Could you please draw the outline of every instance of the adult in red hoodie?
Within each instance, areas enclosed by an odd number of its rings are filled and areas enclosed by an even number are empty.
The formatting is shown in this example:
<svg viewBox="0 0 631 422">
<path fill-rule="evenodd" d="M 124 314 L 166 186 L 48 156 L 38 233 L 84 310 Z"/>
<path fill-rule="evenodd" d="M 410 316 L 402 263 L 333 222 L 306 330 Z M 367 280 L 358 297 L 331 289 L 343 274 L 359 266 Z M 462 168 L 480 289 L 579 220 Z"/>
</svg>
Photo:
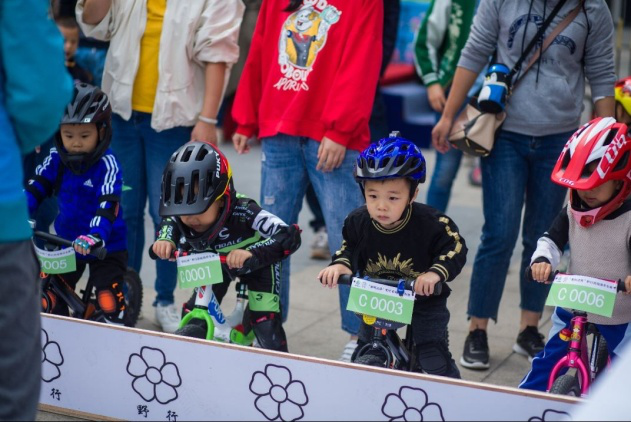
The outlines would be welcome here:
<svg viewBox="0 0 631 422">
<path fill-rule="evenodd" d="M 247 140 L 256 135 L 262 142 L 262 166 L 261 205 L 288 223 L 296 223 L 307 185 L 311 182 L 321 205 L 329 236 L 329 248 L 333 253 L 342 246 L 342 227 L 345 216 L 363 202 L 353 176 L 353 168 L 357 154 L 369 144 L 369 121 L 382 58 L 383 2 L 370 0 L 265 0 L 261 8 L 249 53 L 237 91 L 232 113 L 238 127 L 232 140 L 238 153 L 249 152 Z M 345 310 L 349 290 L 340 285 L 340 303 L 342 311 L 342 328 L 354 337 L 358 333 L 359 322 L 355 315 Z M 289 302 L 289 262 L 287 258 L 281 277 L 281 309 L 286 319 Z"/>
</svg>

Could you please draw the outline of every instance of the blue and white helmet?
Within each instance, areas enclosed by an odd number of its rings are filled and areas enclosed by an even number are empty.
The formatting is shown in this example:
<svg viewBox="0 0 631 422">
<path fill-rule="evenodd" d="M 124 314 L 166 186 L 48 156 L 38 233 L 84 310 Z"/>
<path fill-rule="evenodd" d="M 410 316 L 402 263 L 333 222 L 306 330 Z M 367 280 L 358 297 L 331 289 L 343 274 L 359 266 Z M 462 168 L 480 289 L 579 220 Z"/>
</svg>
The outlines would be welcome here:
<svg viewBox="0 0 631 422">
<path fill-rule="evenodd" d="M 367 180 L 382 180 L 394 178 L 408 178 L 412 183 L 411 192 L 414 192 L 419 183 L 424 183 L 426 176 L 426 162 L 420 150 L 415 144 L 408 140 L 401 137 L 399 131 L 393 131 L 388 138 L 383 138 L 376 144 L 371 145 L 360 154 L 357 159 L 355 169 L 355 179 L 360 185 L 363 192 L 363 182 Z"/>
</svg>

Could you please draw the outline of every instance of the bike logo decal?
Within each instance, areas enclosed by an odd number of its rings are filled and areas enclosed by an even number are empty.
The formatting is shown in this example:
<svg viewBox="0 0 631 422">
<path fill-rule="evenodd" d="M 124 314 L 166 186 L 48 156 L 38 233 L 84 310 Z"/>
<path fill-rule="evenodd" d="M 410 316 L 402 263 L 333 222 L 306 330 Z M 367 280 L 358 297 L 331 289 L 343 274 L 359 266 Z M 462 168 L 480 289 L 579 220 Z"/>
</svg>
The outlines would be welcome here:
<svg viewBox="0 0 631 422">
<path fill-rule="evenodd" d="M 398 394 L 391 393 L 386 396 L 381 409 L 383 415 L 393 420 L 406 421 L 418 421 L 422 420 L 445 421 L 441 407 L 438 403 L 429 402 L 427 393 L 423 389 L 404 386 L 400 388 Z"/>
<path fill-rule="evenodd" d="M 294 421 L 302 419 L 304 415 L 303 407 L 307 405 L 309 401 L 305 387 L 302 381 L 294 380 L 291 372 L 287 367 L 268 364 L 265 368 L 264 372 L 256 371 L 252 376 L 249 388 L 252 393 L 257 396 L 254 403 L 255 408 L 268 420 Z"/>
<path fill-rule="evenodd" d="M 164 352 L 160 349 L 143 346 L 138 354 L 135 353 L 130 355 L 126 370 L 128 374 L 135 378 L 132 382 L 132 388 L 141 398 L 147 402 L 151 402 L 155 399 L 159 404 L 166 404 L 175 400 L 178 398 L 177 387 L 181 386 L 182 382 L 178 368 L 173 362 L 167 362 Z"/>
<path fill-rule="evenodd" d="M 43 329 L 41 331 L 42 355 L 42 374 L 41 376 L 43 381 L 49 383 L 61 376 L 60 366 L 65 362 L 59 344 L 54 341 L 49 341 L 49 337 L 47 331 Z"/>
<path fill-rule="evenodd" d="M 567 412 L 559 411 L 551 409 L 547 409 L 543 413 L 541 417 L 535 416 L 528 419 L 529 422 L 535 422 L 556 421 L 568 421 L 573 420 Z"/>
</svg>

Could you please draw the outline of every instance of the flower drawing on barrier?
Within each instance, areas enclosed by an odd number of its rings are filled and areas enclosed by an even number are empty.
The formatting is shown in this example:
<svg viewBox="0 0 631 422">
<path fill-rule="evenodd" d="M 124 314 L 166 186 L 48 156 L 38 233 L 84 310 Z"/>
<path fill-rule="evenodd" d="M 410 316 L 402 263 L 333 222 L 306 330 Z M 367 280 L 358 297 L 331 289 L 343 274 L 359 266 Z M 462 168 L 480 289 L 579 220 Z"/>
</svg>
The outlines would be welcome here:
<svg viewBox="0 0 631 422">
<path fill-rule="evenodd" d="M 134 379 L 132 382 L 132 389 L 143 399 L 147 402 L 151 402 L 155 399 L 159 404 L 166 404 L 178 398 L 178 394 L 177 389 L 182 383 L 178 368 L 174 363 L 166 361 L 165 354 L 160 349 L 143 346 L 139 354 L 135 353 L 130 355 L 127 366 L 127 371 Z"/>
<path fill-rule="evenodd" d="M 428 420 L 435 421 L 445 421 L 441 407 L 436 403 L 428 402 L 428 397 L 426 392 L 422 389 L 405 386 L 400 388 L 398 394 L 391 393 L 386 396 L 381 410 L 384 416 L 388 417 L 390 421 L 424 421 Z"/>
<path fill-rule="evenodd" d="M 60 366 L 65 362 L 59 344 L 54 341 L 50 341 L 47 331 L 43 329 L 41 331 L 42 357 L 42 380 L 47 383 L 53 381 L 61 376 Z"/>
<path fill-rule="evenodd" d="M 257 410 L 270 421 L 276 420 L 287 421 L 294 421 L 299 420 L 304 417 L 304 413 L 303 408 L 309 401 L 304 384 L 298 380 L 293 380 L 291 371 L 286 367 L 269 364 L 265 368 L 264 372 L 258 371 L 253 374 L 249 387 L 250 391 L 257 396 L 254 404 Z"/>
<path fill-rule="evenodd" d="M 543 413 L 541 417 L 535 416 L 527 420 L 530 422 L 540 422 L 561 421 L 571 421 L 572 419 L 570 415 L 567 412 L 550 409 L 546 409 Z"/>
</svg>

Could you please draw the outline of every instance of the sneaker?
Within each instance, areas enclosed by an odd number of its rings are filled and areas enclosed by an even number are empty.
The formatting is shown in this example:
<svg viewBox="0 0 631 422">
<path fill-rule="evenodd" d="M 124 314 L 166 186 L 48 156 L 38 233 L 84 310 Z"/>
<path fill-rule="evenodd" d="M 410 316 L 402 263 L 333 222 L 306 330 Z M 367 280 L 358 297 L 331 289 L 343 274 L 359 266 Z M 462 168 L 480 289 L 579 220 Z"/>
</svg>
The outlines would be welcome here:
<svg viewBox="0 0 631 422">
<path fill-rule="evenodd" d="M 163 332 L 174 333 L 178 328 L 181 320 L 180 313 L 174 304 L 164 305 L 159 304 L 155 307 L 156 319 L 158 323 L 161 327 Z"/>
<path fill-rule="evenodd" d="M 513 351 L 517 353 L 528 357 L 529 361 L 532 361 L 535 356 L 544 349 L 545 344 L 543 343 L 544 335 L 540 334 L 536 326 L 527 326 L 523 331 L 519 333 L 516 343 L 513 346 Z"/>
<path fill-rule="evenodd" d="M 331 255 L 329 250 L 328 241 L 328 235 L 325 227 L 321 227 L 315 234 L 315 237 L 311 247 L 311 258 L 319 260 L 331 260 Z"/>
<path fill-rule="evenodd" d="M 485 330 L 479 329 L 475 329 L 469 333 L 465 341 L 464 350 L 463 354 L 460 359 L 460 363 L 463 367 L 471 369 L 487 369 L 490 367 L 489 360 L 489 350 L 487 334 Z"/>
<path fill-rule="evenodd" d="M 355 339 L 351 340 L 347 343 L 341 356 L 338 361 L 347 362 L 351 363 L 351 358 L 354 352 L 357 347 L 357 341 L 358 340 Z"/>
</svg>

